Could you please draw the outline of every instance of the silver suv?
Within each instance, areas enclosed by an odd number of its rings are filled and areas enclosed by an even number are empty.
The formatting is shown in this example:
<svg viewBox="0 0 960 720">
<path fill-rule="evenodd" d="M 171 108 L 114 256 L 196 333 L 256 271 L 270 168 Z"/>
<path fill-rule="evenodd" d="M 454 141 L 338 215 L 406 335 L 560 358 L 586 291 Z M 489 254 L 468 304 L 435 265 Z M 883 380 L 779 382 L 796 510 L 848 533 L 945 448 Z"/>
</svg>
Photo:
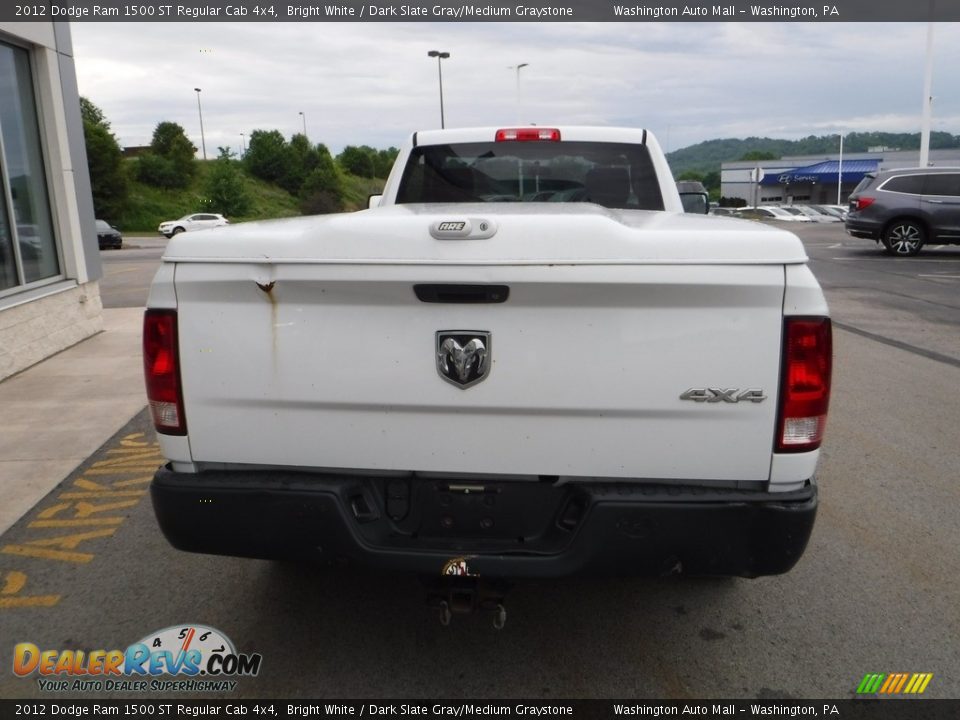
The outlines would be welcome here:
<svg viewBox="0 0 960 720">
<path fill-rule="evenodd" d="M 960 168 L 913 168 L 882 171 L 867 174 L 850 196 L 848 213 L 845 222 L 846 231 L 852 236 L 872 239 L 880 243 L 886 252 L 898 256 L 912 256 L 917 254 L 923 245 L 935 242 L 943 244 L 960 244 Z"/>
</svg>

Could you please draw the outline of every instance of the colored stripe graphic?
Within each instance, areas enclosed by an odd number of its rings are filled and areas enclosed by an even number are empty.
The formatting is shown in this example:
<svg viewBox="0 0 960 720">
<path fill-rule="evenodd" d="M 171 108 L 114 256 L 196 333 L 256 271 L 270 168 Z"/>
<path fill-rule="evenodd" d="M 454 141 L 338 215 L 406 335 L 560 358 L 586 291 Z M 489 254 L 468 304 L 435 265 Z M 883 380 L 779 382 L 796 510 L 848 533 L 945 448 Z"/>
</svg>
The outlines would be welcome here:
<svg viewBox="0 0 960 720">
<path fill-rule="evenodd" d="M 856 694 L 923 694 L 933 677 L 933 673 L 867 673 L 861 681 L 856 690 Z"/>
<path fill-rule="evenodd" d="M 874 694 L 879 690 L 881 682 L 886 678 L 885 674 L 872 674 L 868 673 L 864 677 L 857 689 L 857 694 Z"/>
</svg>

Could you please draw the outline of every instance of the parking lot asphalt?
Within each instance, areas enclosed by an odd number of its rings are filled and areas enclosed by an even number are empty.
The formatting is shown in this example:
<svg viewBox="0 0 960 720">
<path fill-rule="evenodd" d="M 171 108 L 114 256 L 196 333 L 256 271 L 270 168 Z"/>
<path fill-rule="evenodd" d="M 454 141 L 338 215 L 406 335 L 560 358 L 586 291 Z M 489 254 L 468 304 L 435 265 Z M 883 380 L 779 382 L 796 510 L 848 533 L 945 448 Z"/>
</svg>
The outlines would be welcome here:
<svg viewBox="0 0 960 720">
<path fill-rule="evenodd" d="M 0 481 L 4 502 L 0 504 L 0 535 L 4 532 L 147 405 L 143 383 L 140 341 L 143 308 L 103 309 L 104 331 L 0 382 L 0 407 L 4 407 L 4 427 L 0 437 Z"/>
</svg>

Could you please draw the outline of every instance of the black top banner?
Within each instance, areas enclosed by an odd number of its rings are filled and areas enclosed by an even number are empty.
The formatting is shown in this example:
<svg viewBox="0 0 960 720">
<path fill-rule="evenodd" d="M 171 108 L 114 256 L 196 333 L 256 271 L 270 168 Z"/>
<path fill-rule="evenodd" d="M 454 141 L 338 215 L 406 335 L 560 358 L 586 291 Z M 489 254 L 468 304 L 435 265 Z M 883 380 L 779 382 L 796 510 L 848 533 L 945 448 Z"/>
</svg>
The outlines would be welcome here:
<svg viewBox="0 0 960 720">
<path fill-rule="evenodd" d="M 960 22 L 960 3 L 955 0 L 808 0 L 773 2 L 766 0 L 721 0 L 717 2 L 680 2 L 669 0 L 650 2 L 630 0 L 512 0 L 465 2 L 461 0 L 411 0 L 400 2 L 389 0 L 332 0 L 326 3 L 315 0 L 179 0 L 39 0 L 34 2 L 5 0 L 0 8 L 0 21 L 139 22 L 545 22 L 587 21 L 592 22 L 900 22 Z"/>
</svg>

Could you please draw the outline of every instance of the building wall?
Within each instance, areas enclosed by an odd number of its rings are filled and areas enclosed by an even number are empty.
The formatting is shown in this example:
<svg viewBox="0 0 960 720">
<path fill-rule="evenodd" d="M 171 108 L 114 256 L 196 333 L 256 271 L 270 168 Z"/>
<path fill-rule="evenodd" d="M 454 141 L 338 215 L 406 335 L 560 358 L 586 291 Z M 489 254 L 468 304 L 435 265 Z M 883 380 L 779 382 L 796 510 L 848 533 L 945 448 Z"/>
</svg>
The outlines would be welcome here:
<svg viewBox="0 0 960 720">
<path fill-rule="evenodd" d="M 787 204 L 792 200 L 797 203 L 824 204 L 835 204 L 837 200 L 837 182 L 829 182 L 812 185 L 794 184 L 789 186 L 777 185 L 758 185 L 751 181 L 751 171 L 758 166 L 768 174 L 779 174 L 795 168 L 809 166 L 821 161 L 841 159 L 838 153 L 828 155 L 787 157 L 777 160 L 753 162 L 744 161 L 723 163 L 721 171 L 721 196 L 729 198 L 739 198 L 753 206 L 755 196 L 761 204 Z M 919 165 L 919 151 L 884 150 L 879 152 L 857 153 L 844 153 L 842 160 L 846 162 L 856 160 L 878 160 L 880 170 L 914 167 Z M 960 167 L 960 150 L 931 150 L 929 160 L 931 166 L 948 167 Z M 841 204 L 845 202 L 858 183 L 845 180 L 840 191 Z"/>
<path fill-rule="evenodd" d="M 0 23 L 0 381 L 103 329 L 98 280 L 102 274 L 97 241 L 72 48 L 68 23 Z"/>
</svg>

